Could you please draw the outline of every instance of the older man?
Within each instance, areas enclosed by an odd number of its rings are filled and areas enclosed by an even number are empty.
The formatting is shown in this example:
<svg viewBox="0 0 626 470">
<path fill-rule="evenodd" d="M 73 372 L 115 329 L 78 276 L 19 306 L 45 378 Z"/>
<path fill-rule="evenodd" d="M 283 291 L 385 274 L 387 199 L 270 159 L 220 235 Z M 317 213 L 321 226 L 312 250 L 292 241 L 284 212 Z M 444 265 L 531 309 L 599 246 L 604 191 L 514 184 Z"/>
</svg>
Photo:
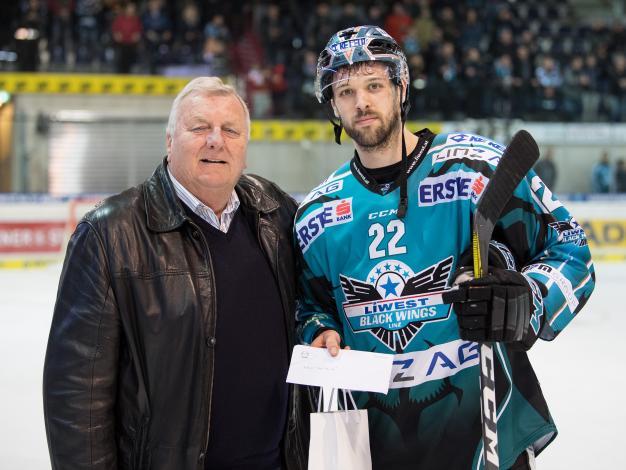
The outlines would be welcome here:
<svg viewBox="0 0 626 470">
<path fill-rule="evenodd" d="M 52 469 L 290 469 L 303 467 L 298 422 L 298 394 L 284 383 L 293 339 L 295 294 L 294 267 L 290 233 L 295 207 L 294 201 L 271 182 L 255 176 L 243 176 L 250 128 L 248 108 L 234 90 L 216 78 L 199 78 L 190 82 L 174 100 L 166 133 L 167 156 L 146 182 L 108 199 L 80 222 L 68 247 L 52 323 L 44 371 L 44 412 Z"/>
</svg>

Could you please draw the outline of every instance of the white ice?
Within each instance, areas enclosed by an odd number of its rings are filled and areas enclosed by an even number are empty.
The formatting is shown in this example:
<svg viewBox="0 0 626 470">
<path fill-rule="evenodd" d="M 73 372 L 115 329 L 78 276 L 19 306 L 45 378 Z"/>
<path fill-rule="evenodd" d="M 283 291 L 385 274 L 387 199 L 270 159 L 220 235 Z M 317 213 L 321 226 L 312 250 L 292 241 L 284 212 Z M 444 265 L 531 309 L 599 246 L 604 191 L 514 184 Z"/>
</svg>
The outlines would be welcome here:
<svg viewBox="0 0 626 470">
<path fill-rule="evenodd" d="M 552 413 L 559 429 L 559 436 L 537 460 L 539 470 L 601 469 L 606 470 L 626 469 L 626 453 L 623 429 L 626 424 L 626 372 L 623 359 L 625 349 L 626 311 L 622 295 L 626 289 L 626 264 L 597 264 L 597 287 L 587 306 L 580 315 L 554 342 L 536 344 L 530 355 Z M 25 270 L 0 270 L 0 470 L 41 470 L 50 468 L 42 413 L 41 382 L 43 362 L 60 269 L 57 265 L 46 268 Z"/>
</svg>

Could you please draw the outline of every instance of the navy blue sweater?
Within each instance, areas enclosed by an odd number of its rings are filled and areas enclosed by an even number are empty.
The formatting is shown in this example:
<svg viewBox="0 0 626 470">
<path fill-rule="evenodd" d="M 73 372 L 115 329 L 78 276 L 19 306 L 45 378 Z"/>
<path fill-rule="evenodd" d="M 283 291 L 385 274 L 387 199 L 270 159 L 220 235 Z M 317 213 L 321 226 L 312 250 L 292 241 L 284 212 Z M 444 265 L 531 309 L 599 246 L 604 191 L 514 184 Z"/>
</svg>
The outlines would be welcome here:
<svg viewBox="0 0 626 470">
<path fill-rule="evenodd" d="M 214 357 L 215 362 L 209 440 L 205 464 L 206 470 L 274 470 L 280 467 L 280 444 L 286 422 L 288 390 L 285 381 L 288 364 L 288 351 L 285 327 L 280 296 L 272 270 L 259 244 L 253 222 L 248 220 L 239 208 L 226 234 L 219 231 L 189 210 L 188 214 L 203 232 L 208 244 L 216 280 L 217 318 Z"/>
</svg>

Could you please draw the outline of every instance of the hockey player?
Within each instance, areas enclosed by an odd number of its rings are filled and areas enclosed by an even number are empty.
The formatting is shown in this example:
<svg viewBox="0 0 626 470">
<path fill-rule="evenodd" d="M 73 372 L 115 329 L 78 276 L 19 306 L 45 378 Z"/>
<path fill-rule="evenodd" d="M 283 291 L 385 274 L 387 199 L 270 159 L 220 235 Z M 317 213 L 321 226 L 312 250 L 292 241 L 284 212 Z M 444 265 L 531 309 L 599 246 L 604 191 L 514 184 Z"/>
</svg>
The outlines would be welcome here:
<svg viewBox="0 0 626 470">
<path fill-rule="evenodd" d="M 557 432 L 526 353 L 538 339 L 551 340 L 576 316 L 594 289 L 594 270 L 583 230 L 532 170 L 516 189 L 497 224 L 491 245 L 488 276 L 474 280 L 467 276 L 471 262 L 471 222 L 477 202 L 495 170 L 505 147 L 487 138 L 462 132 L 436 135 L 427 129 L 412 134 L 404 125 L 408 107 L 409 77 L 405 56 L 397 44 L 382 28 L 364 25 L 340 31 L 332 37 L 318 59 L 316 90 L 320 103 L 330 103 L 337 140 L 344 128 L 355 146 L 354 156 L 303 199 L 296 216 L 294 231 L 300 254 L 303 298 L 297 314 L 298 332 L 303 343 L 326 348 L 335 356 L 341 347 L 395 355 L 389 394 L 359 393 L 359 405 L 369 411 L 371 449 L 374 469 L 481 469 L 484 464 L 482 456 L 478 342 L 495 342 L 495 369 L 500 469 L 534 469 L 534 457 L 553 440 Z M 438 295 L 458 283 L 457 302 L 448 304 L 437 301 Z"/>
</svg>

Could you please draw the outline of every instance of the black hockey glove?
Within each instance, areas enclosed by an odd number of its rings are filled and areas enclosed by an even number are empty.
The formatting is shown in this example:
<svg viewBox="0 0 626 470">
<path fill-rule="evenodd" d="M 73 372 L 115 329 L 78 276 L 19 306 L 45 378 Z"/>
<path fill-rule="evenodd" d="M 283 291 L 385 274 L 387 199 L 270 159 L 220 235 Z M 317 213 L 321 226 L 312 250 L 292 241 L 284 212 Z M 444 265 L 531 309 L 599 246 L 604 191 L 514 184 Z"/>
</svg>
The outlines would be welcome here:
<svg viewBox="0 0 626 470">
<path fill-rule="evenodd" d="M 528 335 L 532 311 L 534 307 L 531 288 L 524 276 L 516 271 L 496 268 L 492 268 L 490 274 L 482 278 L 472 280 L 461 283 L 456 290 L 446 294 L 445 302 L 453 302 L 457 316 L 461 338 L 466 340 L 480 342 L 520 342 Z"/>
<path fill-rule="evenodd" d="M 498 247 L 490 246 L 489 263 L 497 266 L 489 266 L 489 275 L 478 279 L 473 279 L 471 267 L 460 267 L 455 277 L 459 287 L 443 295 L 444 302 L 453 303 L 459 326 L 461 339 L 478 342 L 507 342 L 515 349 L 527 350 L 536 342 L 537 336 L 530 324 L 532 316 L 537 308 L 543 308 L 539 287 L 537 285 L 534 294 L 529 281 L 524 275 L 512 269 L 511 263 L 512 257 L 502 255 L 511 252 L 503 245 L 497 243 Z M 461 256 L 461 264 L 468 258 Z"/>
</svg>

